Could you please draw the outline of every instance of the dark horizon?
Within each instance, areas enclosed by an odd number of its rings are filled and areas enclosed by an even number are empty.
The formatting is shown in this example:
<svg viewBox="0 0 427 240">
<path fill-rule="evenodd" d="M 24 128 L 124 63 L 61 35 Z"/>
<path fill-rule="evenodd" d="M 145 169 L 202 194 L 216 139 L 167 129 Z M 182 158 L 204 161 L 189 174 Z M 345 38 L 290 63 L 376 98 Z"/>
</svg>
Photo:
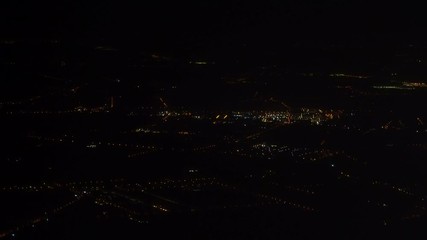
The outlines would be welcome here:
<svg viewBox="0 0 427 240">
<path fill-rule="evenodd" d="M 325 44 L 368 45 L 425 44 L 426 39 L 424 25 L 427 20 L 421 6 L 408 3 L 404 4 L 363 1 L 327 1 L 320 3 L 313 1 L 280 1 L 271 0 L 262 2 L 228 1 L 211 3 L 198 1 L 155 1 L 138 3 L 109 1 L 87 3 L 78 1 L 46 1 L 27 4 L 12 1 L 1 10 L 1 38 L 24 38 L 59 39 L 68 41 L 83 40 L 105 41 L 109 44 L 120 44 L 127 43 L 134 47 L 138 46 L 162 48 L 185 47 L 210 47 L 223 44 L 248 45 L 252 48 L 266 48 L 272 50 L 283 45 L 301 44 L 311 46 L 321 46 Z"/>
</svg>

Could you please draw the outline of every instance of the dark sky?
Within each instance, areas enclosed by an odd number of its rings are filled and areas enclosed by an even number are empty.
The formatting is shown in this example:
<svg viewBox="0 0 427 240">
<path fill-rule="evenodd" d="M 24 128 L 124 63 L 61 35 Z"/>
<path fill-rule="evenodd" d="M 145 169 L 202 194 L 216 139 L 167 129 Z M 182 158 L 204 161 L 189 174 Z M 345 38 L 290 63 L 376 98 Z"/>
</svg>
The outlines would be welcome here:
<svg viewBox="0 0 427 240">
<path fill-rule="evenodd" d="M 114 1 L 109 0 L 101 1 L 33 1 L 26 3 L 15 0 L 5 4 L 0 10 L 1 30 L 0 37 L 83 39 L 102 39 L 122 44 L 139 45 L 155 45 L 167 47 L 174 46 L 190 46 L 200 44 L 247 44 L 259 46 L 265 45 L 274 46 L 285 44 L 302 43 L 310 45 L 317 45 L 327 43 L 363 43 L 380 42 L 391 43 L 405 41 L 424 41 L 427 18 L 421 5 L 384 2 L 362 0 L 350 1 L 327 0 L 323 1 L 272 0 L 252 1 L 227 0 L 207 1 L 172 1 L 168 0 Z"/>
</svg>

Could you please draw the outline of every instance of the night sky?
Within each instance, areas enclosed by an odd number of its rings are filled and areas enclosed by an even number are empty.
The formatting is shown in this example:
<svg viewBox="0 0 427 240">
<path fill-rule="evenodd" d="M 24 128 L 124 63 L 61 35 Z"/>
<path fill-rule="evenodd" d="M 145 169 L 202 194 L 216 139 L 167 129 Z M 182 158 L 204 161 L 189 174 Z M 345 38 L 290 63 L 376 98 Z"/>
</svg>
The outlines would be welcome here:
<svg viewBox="0 0 427 240">
<path fill-rule="evenodd" d="M 305 44 L 309 46 L 327 43 L 338 44 L 398 44 L 402 42 L 411 41 L 416 37 L 418 41 L 425 40 L 423 28 L 427 19 L 420 5 L 409 4 L 383 3 L 368 1 L 279 1 L 275 0 L 259 1 L 162 1 L 86 1 L 48 1 L 25 3 L 14 1 L 1 8 L 1 37 L 29 37 L 39 38 L 48 37 L 81 40 L 93 39 L 98 40 L 106 39 L 119 43 L 132 43 L 132 46 L 169 48 L 173 46 L 188 47 L 196 47 L 204 44 L 209 45 L 248 44 L 257 48 L 270 47 L 279 47 L 285 44 Z"/>
</svg>

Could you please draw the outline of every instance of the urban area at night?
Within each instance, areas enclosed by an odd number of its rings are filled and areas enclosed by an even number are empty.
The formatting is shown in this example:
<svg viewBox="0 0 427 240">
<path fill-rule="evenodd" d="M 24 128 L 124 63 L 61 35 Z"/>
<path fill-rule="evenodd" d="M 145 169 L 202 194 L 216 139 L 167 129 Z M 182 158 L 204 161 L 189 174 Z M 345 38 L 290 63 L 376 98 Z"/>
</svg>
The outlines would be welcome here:
<svg viewBox="0 0 427 240">
<path fill-rule="evenodd" d="M 0 239 L 323 239 L 427 239 L 427 66 L 427 19 L 419 7 L 395 4 L 387 10 L 364 1 L 274 1 L 169 1 L 161 0 L 136 3 L 115 1 L 23 3 L 10 3 L 1 11 L 0 56 Z"/>
</svg>

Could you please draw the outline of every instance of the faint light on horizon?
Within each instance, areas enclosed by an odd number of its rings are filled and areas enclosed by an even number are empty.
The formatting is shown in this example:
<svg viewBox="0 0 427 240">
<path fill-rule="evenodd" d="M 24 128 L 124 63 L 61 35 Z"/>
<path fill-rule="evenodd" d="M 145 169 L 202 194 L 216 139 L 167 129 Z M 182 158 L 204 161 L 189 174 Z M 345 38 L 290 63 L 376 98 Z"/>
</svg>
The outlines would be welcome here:
<svg viewBox="0 0 427 240">
<path fill-rule="evenodd" d="M 214 64 L 212 63 L 214 62 L 210 63 L 206 61 L 189 61 L 190 64 L 201 65 Z"/>
</svg>

